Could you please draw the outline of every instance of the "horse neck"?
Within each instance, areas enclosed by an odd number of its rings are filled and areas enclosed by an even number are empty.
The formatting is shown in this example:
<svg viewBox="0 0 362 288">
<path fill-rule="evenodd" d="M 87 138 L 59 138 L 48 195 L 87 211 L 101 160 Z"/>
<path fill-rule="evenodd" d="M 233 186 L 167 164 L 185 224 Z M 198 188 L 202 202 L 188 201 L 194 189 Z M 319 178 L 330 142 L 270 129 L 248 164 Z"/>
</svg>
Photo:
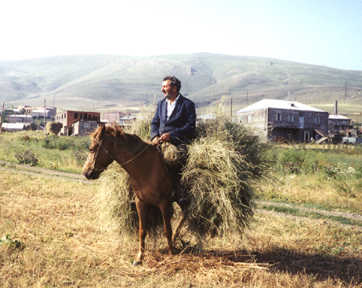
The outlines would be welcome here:
<svg viewBox="0 0 362 288">
<path fill-rule="evenodd" d="M 121 145 L 128 147 L 122 151 L 114 151 L 115 158 L 114 160 L 123 168 L 124 168 L 131 177 L 136 180 L 143 179 L 147 178 L 144 172 L 149 165 L 152 165 L 151 161 L 145 161 L 145 155 L 148 154 L 146 150 L 152 149 L 147 143 L 143 142 L 140 138 L 135 138 L 138 140 L 135 146 L 134 143 L 130 143 L 130 145 Z M 119 139 L 115 139 L 115 141 L 122 141 Z M 117 147 L 117 145 L 114 146 Z"/>
</svg>

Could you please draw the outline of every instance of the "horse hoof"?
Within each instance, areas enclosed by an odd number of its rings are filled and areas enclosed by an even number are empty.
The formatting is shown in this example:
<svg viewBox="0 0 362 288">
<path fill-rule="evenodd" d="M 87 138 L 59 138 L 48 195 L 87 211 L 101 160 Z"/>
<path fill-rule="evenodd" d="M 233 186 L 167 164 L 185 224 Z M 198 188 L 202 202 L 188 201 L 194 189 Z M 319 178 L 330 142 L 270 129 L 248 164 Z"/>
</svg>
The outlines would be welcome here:
<svg viewBox="0 0 362 288">
<path fill-rule="evenodd" d="M 136 260 L 134 260 L 132 264 L 133 266 L 137 266 L 142 264 L 142 261 Z"/>
</svg>

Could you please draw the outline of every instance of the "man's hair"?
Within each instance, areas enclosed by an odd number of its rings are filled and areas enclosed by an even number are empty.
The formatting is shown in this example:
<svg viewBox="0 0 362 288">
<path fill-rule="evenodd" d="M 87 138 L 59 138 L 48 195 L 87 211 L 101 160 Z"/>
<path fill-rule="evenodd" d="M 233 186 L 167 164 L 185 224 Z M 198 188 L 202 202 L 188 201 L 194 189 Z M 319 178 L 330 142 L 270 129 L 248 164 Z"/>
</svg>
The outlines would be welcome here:
<svg viewBox="0 0 362 288">
<path fill-rule="evenodd" d="M 167 76 L 163 78 L 163 81 L 171 80 L 170 81 L 171 86 L 175 86 L 176 87 L 178 92 L 180 91 L 181 87 L 181 81 L 177 78 L 174 76 Z"/>
</svg>

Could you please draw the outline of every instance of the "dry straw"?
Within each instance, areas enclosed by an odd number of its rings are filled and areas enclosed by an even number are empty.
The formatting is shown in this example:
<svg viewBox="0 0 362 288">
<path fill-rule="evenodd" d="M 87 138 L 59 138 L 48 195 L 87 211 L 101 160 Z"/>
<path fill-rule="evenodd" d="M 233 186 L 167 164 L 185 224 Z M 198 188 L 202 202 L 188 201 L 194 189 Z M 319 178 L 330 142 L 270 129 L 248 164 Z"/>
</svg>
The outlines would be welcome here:
<svg viewBox="0 0 362 288">
<path fill-rule="evenodd" d="M 218 235 L 227 233 L 242 232 L 253 213 L 252 189 L 250 184 L 250 180 L 260 177 L 266 168 L 266 162 L 263 157 L 263 146 L 256 137 L 252 136 L 241 126 L 223 119 L 198 125 L 196 139 L 188 147 L 188 160 L 182 172 L 181 184 L 192 198 L 187 226 L 189 231 L 195 232 L 197 236 Z M 133 195 L 128 184 L 128 175 L 113 163 L 101 178 L 102 184 L 97 197 L 101 225 L 105 230 L 114 229 L 122 233 L 135 233 L 138 224 Z M 148 138 L 150 122 L 146 120 L 136 121 L 130 131 L 146 140 Z M 175 146 L 165 145 L 163 149 L 166 162 L 170 165 L 178 159 L 178 151 Z M 159 218 L 155 223 L 160 223 Z"/>
</svg>

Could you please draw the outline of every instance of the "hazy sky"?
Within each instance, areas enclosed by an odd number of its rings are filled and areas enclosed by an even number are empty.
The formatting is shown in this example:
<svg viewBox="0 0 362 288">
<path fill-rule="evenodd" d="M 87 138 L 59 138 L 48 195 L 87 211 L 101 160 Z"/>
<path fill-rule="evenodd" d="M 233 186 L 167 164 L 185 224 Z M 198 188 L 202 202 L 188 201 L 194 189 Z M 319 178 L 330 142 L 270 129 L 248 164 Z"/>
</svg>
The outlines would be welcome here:
<svg viewBox="0 0 362 288">
<path fill-rule="evenodd" d="M 346 69 L 355 69 L 362 70 L 362 0 L 181 0 L 177 1 L 165 0 L 113 0 L 1 0 L 0 5 L 0 60 L 13 60 L 65 55 L 94 54 L 134 55 L 139 56 L 202 52 L 218 53 L 245 56 L 263 56 Z"/>
</svg>

